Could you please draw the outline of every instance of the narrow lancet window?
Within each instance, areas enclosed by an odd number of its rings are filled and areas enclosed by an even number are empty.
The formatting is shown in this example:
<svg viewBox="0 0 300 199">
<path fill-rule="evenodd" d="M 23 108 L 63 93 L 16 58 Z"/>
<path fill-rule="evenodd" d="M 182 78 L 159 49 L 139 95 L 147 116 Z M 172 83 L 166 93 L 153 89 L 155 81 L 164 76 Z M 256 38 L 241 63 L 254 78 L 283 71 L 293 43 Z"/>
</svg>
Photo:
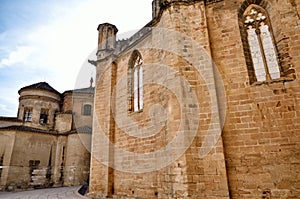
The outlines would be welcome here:
<svg viewBox="0 0 300 199">
<path fill-rule="evenodd" d="M 272 34 L 272 30 L 268 15 L 264 9 L 259 6 L 253 4 L 248 7 L 244 13 L 244 26 L 246 29 L 247 35 L 247 39 L 252 60 L 252 62 L 257 82 L 258 81 L 264 81 L 273 79 L 280 78 L 280 73 L 275 44 L 273 38 Z"/>
<path fill-rule="evenodd" d="M 131 60 L 129 64 L 129 90 L 131 102 L 130 101 L 130 106 L 131 106 L 130 110 L 132 110 L 135 112 L 141 111 L 143 108 L 143 66 L 142 68 L 143 62 L 142 57 L 138 51 L 134 51 Z"/>
</svg>

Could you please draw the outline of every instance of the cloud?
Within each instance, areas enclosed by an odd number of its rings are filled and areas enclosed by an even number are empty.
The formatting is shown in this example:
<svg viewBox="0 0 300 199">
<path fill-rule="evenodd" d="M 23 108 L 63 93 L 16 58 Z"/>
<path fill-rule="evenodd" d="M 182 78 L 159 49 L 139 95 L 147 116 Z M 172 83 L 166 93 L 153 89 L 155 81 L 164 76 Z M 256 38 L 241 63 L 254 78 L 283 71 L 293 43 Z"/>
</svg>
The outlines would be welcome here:
<svg viewBox="0 0 300 199">
<path fill-rule="evenodd" d="M 29 46 L 18 46 L 17 49 L 9 53 L 8 57 L 7 58 L 3 58 L 0 62 L 0 68 L 7 66 L 10 66 L 19 63 L 25 64 L 28 60 L 28 59 L 33 52 L 34 52 L 34 48 Z"/>
<path fill-rule="evenodd" d="M 20 87 L 41 81 L 45 81 L 60 92 L 76 88 L 89 86 L 90 77 L 95 75 L 95 67 L 88 63 L 87 59 L 95 60 L 96 58 L 94 50 L 97 48 L 97 41 L 98 33 L 96 29 L 99 23 L 109 22 L 116 25 L 119 29 L 118 38 L 129 37 L 121 34 L 127 31 L 143 27 L 151 18 L 151 0 L 131 0 L 132 5 L 135 5 L 130 12 L 127 8 L 128 1 L 107 1 L 103 6 L 103 2 L 98 0 L 70 0 L 51 1 L 46 0 L 47 3 L 38 4 L 34 1 L 29 0 L 24 5 L 18 4 L 20 8 L 20 13 L 13 18 L 0 18 L 5 19 L 7 26 L 0 27 L 0 93 L 14 93 L 10 96 L 10 100 L 4 99 L 4 95 L 0 95 L 0 104 L 7 104 L 6 108 L 11 108 L 14 113 L 17 109 L 17 103 L 18 97 L 17 92 Z M 1 89 L 13 84 L 9 91 L 5 92 Z M 8 5 L 15 9 L 13 2 Z M 145 16 L 145 9 L 142 8 L 147 8 L 147 16 Z M 0 108 L 0 115 L 5 110 Z M 5 9 L 7 13 L 11 13 L 9 9 Z M 1 27 L 5 32 L 1 33 Z M 11 105 L 10 101 L 16 102 Z M 136 10 L 135 6 L 141 8 Z M 9 95 L 5 94 L 6 99 Z"/>
</svg>

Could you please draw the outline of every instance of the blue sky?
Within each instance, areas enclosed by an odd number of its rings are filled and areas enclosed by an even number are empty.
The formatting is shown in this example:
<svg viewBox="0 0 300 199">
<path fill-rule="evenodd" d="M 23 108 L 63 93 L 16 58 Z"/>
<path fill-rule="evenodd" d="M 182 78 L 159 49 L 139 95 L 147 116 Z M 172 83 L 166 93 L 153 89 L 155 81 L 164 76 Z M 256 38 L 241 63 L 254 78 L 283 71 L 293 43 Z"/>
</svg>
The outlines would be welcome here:
<svg viewBox="0 0 300 199">
<path fill-rule="evenodd" d="M 120 35 L 125 34 L 130 31 L 140 29 L 151 20 L 151 4 L 152 0 L 56 0 L 0 0 L 0 116 L 16 116 L 18 103 L 18 90 L 22 87 L 42 81 L 45 81 L 60 92 L 78 87 L 85 87 L 89 86 L 89 80 L 91 76 L 95 75 L 94 68 L 85 61 L 89 58 L 96 59 L 93 52 L 97 45 L 97 27 L 99 23 L 110 22 L 118 27 Z"/>
</svg>

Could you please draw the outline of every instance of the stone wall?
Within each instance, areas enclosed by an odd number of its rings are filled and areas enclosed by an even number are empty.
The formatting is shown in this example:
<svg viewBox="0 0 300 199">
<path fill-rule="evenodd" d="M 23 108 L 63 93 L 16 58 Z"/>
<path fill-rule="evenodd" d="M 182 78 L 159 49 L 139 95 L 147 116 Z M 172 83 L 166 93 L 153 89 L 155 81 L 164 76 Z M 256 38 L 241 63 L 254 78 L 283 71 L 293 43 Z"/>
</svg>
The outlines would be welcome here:
<svg viewBox="0 0 300 199">
<path fill-rule="evenodd" d="M 105 59 L 98 57 L 96 99 L 93 129 L 90 192 L 90 196 L 111 196 L 129 198 L 280 198 L 295 198 L 300 195 L 299 178 L 300 159 L 299 152 L 300 145 L 298 132 L 300 127 L 299 110 L 300 31 L 299 2 L 292 0 L 275 1 L 259 0 L 218 0 L 214 1 L 162 1 L 163 5 L 154 2 L 154 20 L 147 25 L 153 26 L 153 31 L 141 31 L 135 35 L 139 40 L 130 43 L 131 39 L 122 42 L 128 46 L 117 48 L 117 58 L 110 56 Z M 270 15 L 270 30 L 277 52 L 280 74 L 280 78 L 257 82 L 251 67 L 251 55 L 246 52 L 247 48 L 242 14 L 250 4 L 258 4 Z M 180 133 L 179 127 L 182 118 L 185 124 L 189 124 L 193 115 L 185 116 L 192 113 L 194 107 L 199 107 L 199 129 L 193 141 L 182 155 L 165 167 L 148 171 L 154 161 L 157 167 L 170 159 L 154 156 L 139 160 L 140 154 L 149 154 L 167 146 L 169 141 L 175 139 Z M 132 93 L 128 92 L 130 74 L 129 69 L 130 59 L 134 50 L 138 50 L 143 57 L 143 95 L 144 109 L 139 112 L 132 112 L 131 105 Z M 140 129 L 147 128 L 156 131 L 150 136 L 139 138 L 139 133 L 145 133 Z M 194 91 L 198 103 L 193 104 L 192 99 L 184 98 Z M 189 92 L 185 91 L 181 76 L 188 81 Z M 119 148 L 135 155 L 127 156 L 119 152 Z M 218 138 L 218 130 L 222 129 L 222 136 Z M 182 107 L 186 99 L 190 104 Z M 162 6 L 161 13 L 158 12 L 158 5 Z M 190 140 L 186 136 L 183 142 Z M 119 54 L 120 48 L 125 50 Z M 208 146 L 214 146 L 211 151 Z M 143 171 L 139 165 L 144 165 Z"/>
<path fill-rule="evenodd" d="M 91 110 L 91 114 L 89 115 L 84 115 L 84 105 L 91 105 L 93 108 L 93 100 L 94 102 L 93 94 L 86 94 L 74 93 L 73 98 L 73 105 L 72 107 L 74 120 L 73 127 L 75 129 L 83 126 L 87 126 L 91 127 L 92 126 L 93 114 L 93 109 Z"/>
<path fill-rule="evenodd" d="M 213 67 L 210 61 L 210 46 L 204 2 L 199 2 L 191 5 L 177 3 L 166 9 L 152 33 L 135 45 L 131 46 L 116 59 L 112 65 L 103 65 L 103 61 L 98 66 L 99 77 L 95 97 L 95 109 L 96 117 L 94 117 L 90 190 L 90 196 L 112 196 L 130 198 L 203 198 L 207 197 L 224 198 L 229 198 L 224 156 L 221 137 L 209 137 L 208 132 L 220 131 L 219 111 L 217 104 L 212 104 L 211 99 L 216 102 L 216 94 L 214 88 L 212 93 L 210 89 L 215 87 Z M 140 112 L 133 112 L 128 107 L 131 93 L 128 93 L 128 70 L 132 51 L 138 49 L 143 59 L 143 75 L 144 81 L 143 94 L 144 109 Z M 168 151 L 168 143 L 183 133 L 182 142 L 191 142 L 189 146 L 176 158 L 170 161 L 168 156 L 159 157 L 155 155 L 139 159 L 139 154 L 149 154 L 166 147 L 164 154 L 170 152 L 170 160 L 175 149 Z M 215 147 L 212 151 L 208 150 L 203 159 L 199 155 L 204 149 L 204 142 L 211 138 Z M 148 136 L 141 138 L 135 136 L 135 128 L 139 129 L 144 128 L 154 132 Z M 190 140 L 188 135 L 193 130 L 188 128 L 190 124 L 199 122 L 199 127 L 196 131 L 195 140 Z M 191 62 L 196 62 L 205 74 L 199 74 Z M 131 155 L 118 154 L 117 148 L 128 151 Z M 113 145 L 108 145 L 101 133 L 105 134 Z M 194 111 L 199 107 L 201 115 L 193 115 Z M 191 93 L 195 93 L 196 102 L 191 99 Z M 189 86 L 187 91 L 184 85 L 185 79 Z M 193 51 L 197 46 L 199 51 L 195 55 Z M 113 168 L 108 168 L 100 163 L 107 164 Z M 217 123 L 211 127 L 212 120 Z M 162 166 L 169 161 L 168 165 Z M 179 144 L 178 148 L 183 147 Z"/>
<path fill-rule="evenodd" d="M 36 128 L 47 130 L 53 130 L 54 126 L 55 114 L 60 111 L 60 106 L 61 100 L 59 95 L 58 94 L 47 91 L 41 90 L 26 90 L 20 92 L 19 105 L 18 119 L 22 120 L 23 122 L 24 118 L 24 109 L 27 108 L 31 108 L 32 110 L 32 121 L 28 122 L 24 122 L 24 125 L 31 127 Z M 46 109 L 48 112 L 48 119 L 46 124 L 42 123 L 41 125 L 40 119 L 41 109 Z"/>
<path fill-rule="evenodd" d="M 51 181 L 51 176 L 41 175 L 41 173 L 35 173 L 39 170 L 44 170 L 50 173 L 55 161 L 54 157 L 56 144 L 56 137 L 51 135 L 35 133 L 19 132 L 15 134 L 14 140 L 12 147 L 12 151 L 10 161 L 7 165 L 9 168 L 9 172 L 7 177 L 6 186 L 8 190 L 21 189 L 27 188 L 31 186 L 38 186 L 34 182 L 40 181 L 47 182 L 48 183 L 40 184 L 40 186 L 47 186 Z M 37 177 L 41 178 L 38 181 Z"/>
<path fill-rule="evenodd" d="M 4 191 L 6 187 L 7 180 L 9 173 L 9 167 L 14 144 L 15 136 L 15 132 L 6 132 L 0 131 L 0 138 L 1 136 L 0 143 L 0 156 L 2 164 L 0 166 L 1 166 L 0 179 L 0 191 Z"/>
<path fill-rule="evenodd" d="M 63 101 L 62 112 L 72 112 L 72 100 L 73 102 L 72 97 L 72 92 L 66 92 L 64 93 L 63 94 Z"/>
<path fill-rule="evenodd" d="M 54 186 L 63 186 L 64 178 L 64 174 L 66 158 L 67 158 L 66 154 L 67 146 L 67 141 L 68 137 L 66 136 L 58 136 L 57 138 L 56 136 L 57 143 L 53 152 L 53 159 L 54 157 L 53 166 L 51 171 L 52 175 L 52 179 L 51 182 L 53 185 Z"/>
<path fill-rule="evenodd" d="M 93 107 L 94 99 L 93 88 L 87 88 L 85 89 L 80 89 L 73 91 L 68 91 L 64 93 L 64 99 L 62 111 L 63 113 L 67 113 L 71 114 L 72 112 L 73 121 L 71 122 L 72 126 L 72 130 L 80 127 L 87 126 L 91 127 L 92 126 L 93 114 L 93 108 L 91 110 L 91 114 L 89 115 L 84 115 L 84 105 L 90 105 Z"/>
<path fill-rule="evenodd" d="M 7 118 L 1 118 L 0 116 L 0 128 L 5 127 L 16 125 L 21 125 L 23 123 L 22 120 L 20 120 L 16 118 L 10 119 L 12 118 L 5 119 Z"/>
<path fill-rule="evenodd" d="M 88 178 L 90 159 L 90 153 L 92 117 L 92 108 L 89 115 L 83 115 L 83 106 L 86 104 L 93 106 L 93 88 L 79 89 L 82 93 L 74 96 L 72 91 L 66 91 L 64 94 L 64 102 L 61 101 L 61 95 L 57 92 L 52 92 L 46 89 L 30 88 L 25 87 L 19 91 L 20 97 L 19 109 L 17 118 L 0 117 L 0 191 L 14 191 L 31 188 L 37 188 L 79 185 L 86 183 Z M 24 114 L 25 110 L 30 110 L 31 114 L 26 114 L 28 121 L 24 121 Z M 74 121 L 73 112 L 76 118 L 77 124 L 82 126 L 76 126 Z M 81 127 L 79 132 L 77 132 L 77 127 Z"/>
<path fill-rule="evenodd" d="M 300 197 L 299 186 L 300 159 L 299 152 L 299 130 L 300 126 L 299 111 L 299 81 L 300 61 L 299 57 L 300 35 L 300 21 L 295 1 L 284 0 L 280 1 L 232 1 L 227 0 L 207 5 L 208 25 L 213 59 L 222 75 L 226 90 L 227 100 L 226 120 L 223 131 L 224 146 L 231 198 L 287 198 Z M 282 75 L 281 81 L 272 81 L 260 84 L 251 84 L 247 69 L 247 60 L 244 55 L 239 23 L 239 11 L 244 7 L 252 3 L 259 2 L 267 11 L 271 19 L 275 41 L 278 50 Z M 292 81 L 288 81 L 289 75 L 284 73 L 288 64 L 297 72 L 293 74 L 298 78 Z"/>
<path fill-rule="evenodd" d="M 64 133 L 72 130 L 73 118 L 73 117 L 71 113 L 59 113 L 56 115 L 55 122 L 55 130 L 59 132 L 60 133 Z"/>
<path fill-rule="evenodd" d="M 90 151 L 91 135 L 89 134 L 79 134 L 75 133 L 77 134 L 72 134 L 68 136 L 67 145 L 66 158 L 64 174 L 64 185 L 67 186 L 74 186 L 81 185 L 88 182 L 89 171 L 90 159 Z"/>
<path fill-rule="evenodd" d="M 38 188 L 55 186 L 68 186 L 81 185 L 87 182 L 88 178 L 90 161 L 90 149 L 91 135 L 87 133 L 75 133 L 67 135 L 56 135 L 43 133 L 7 130 L 0 130 L 0 154 L 1 162 L 0 189 L 3 191 L 12 191 L 30 188 Z"/>
</svg>

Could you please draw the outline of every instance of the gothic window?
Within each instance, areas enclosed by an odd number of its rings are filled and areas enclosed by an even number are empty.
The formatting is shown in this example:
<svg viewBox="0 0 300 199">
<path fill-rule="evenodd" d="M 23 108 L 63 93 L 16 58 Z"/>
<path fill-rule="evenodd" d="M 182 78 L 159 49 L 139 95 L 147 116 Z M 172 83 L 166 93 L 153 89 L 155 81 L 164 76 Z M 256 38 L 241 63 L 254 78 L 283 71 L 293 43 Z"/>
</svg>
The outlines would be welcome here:
<svg viewBox="0 0 300 199">
<path fill-rule="evenodd" d="M 49 113 L 48 109 L 41 109 L 40 118 L 40 124 L 47 124 L 48 120 L 48 111 Z"/>
<path fill-rule="evenodd" d="M 143 60 L 140 53 L 138 51 L 134 51 L 131 58 L 129 65 L 129 85 L 128 85 L 130 97 L 130 107 L 129 109 L 134 111 L 135 112 L 141 111 L 143 108 Z"/>
<path fill-rule="evenodd" d="M 265 81 L 280 78 L 280 73 L 278 60 L 277 55 L 276 47 L 274 42 L 270 20 L 266 11 L 261 7 L 257 5 L 251 4 L 245 11 L 243 15 L 243 27 L 247 37 L 246 42 L 242 42 L 248 46 L 243 48 L 249 51 L 250 56 L 247 56 L 252 60 L 246 60 L 249 62 L 250 61 L 252 67 L 249 71 L 255 74 L 250 74 L 250 79 L 251 76 L 256 78 L 256 81 Z M 252 79 L 253 83 L 255 80 Z"/>
<path fill-rule="evenodd" d="M 28 107 L 25 107 L 24 110 L 24 114 L 23 121 L 26 122 L 31 122 L 32 120 L 32 108 Z"/>
<path fill-rule="evenodd" d="M 91 115 L 92 107 L 91 105 L 87 104 L 83 106 L 83 115 L 88 116 L 90 116 Z"/>
</svg>

